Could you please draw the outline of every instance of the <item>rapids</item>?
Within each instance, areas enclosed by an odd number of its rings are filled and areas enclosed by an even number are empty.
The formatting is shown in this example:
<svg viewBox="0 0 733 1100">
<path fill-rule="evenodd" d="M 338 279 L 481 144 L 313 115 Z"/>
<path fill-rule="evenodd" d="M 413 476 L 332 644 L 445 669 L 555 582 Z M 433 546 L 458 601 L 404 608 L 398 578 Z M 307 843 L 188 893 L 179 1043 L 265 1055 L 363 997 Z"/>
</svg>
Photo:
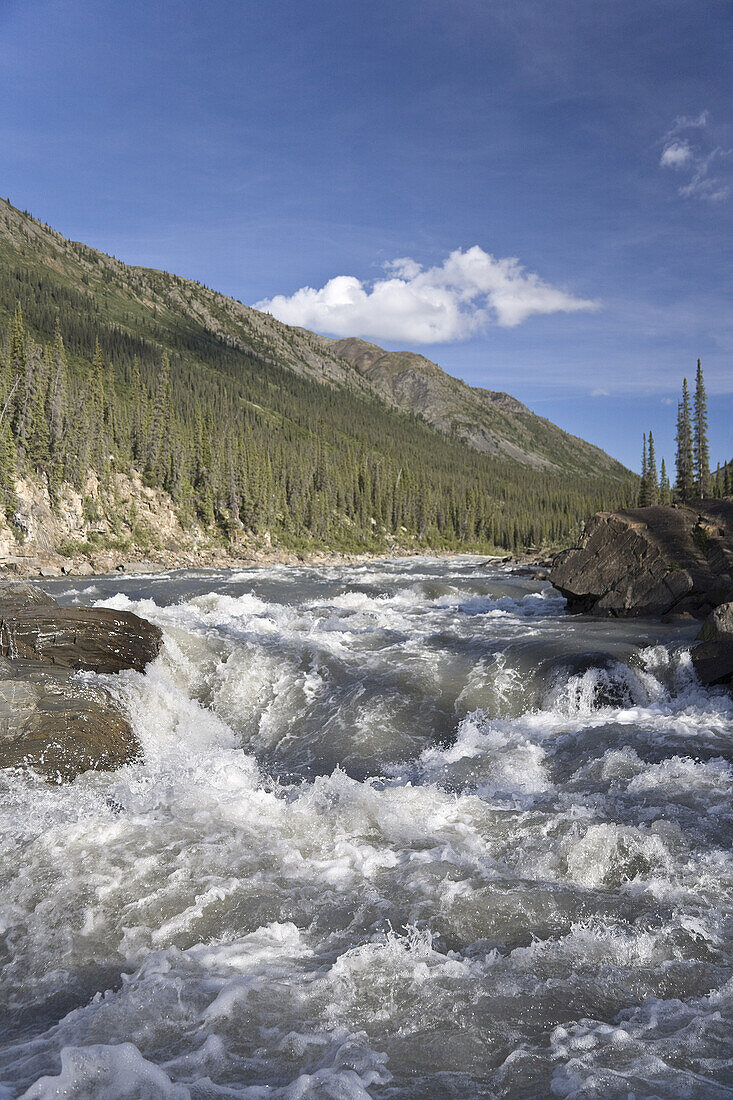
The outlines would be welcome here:
<svg viewBox="0 0 733 1100">
<path fill-rule="evenodd" d="M 0 1097 L 122 1100 L 502 1098 L 733 1098 L 733 860 L 733 699 L 697 685 L 688 654 L 693 627 L 569 617 L 550 586 L 465 556 L 333 566 L 62 580 L 43 585 L 62 601 L 132 609 L 162 626 L 165 648 L 146 673 L 98 678 L 118 694 L 144 747 L 144 760 L 112 774 L 88 773 L 69 786 L 51 786 L 28 774 L 0 771 Z"/>
</svg>

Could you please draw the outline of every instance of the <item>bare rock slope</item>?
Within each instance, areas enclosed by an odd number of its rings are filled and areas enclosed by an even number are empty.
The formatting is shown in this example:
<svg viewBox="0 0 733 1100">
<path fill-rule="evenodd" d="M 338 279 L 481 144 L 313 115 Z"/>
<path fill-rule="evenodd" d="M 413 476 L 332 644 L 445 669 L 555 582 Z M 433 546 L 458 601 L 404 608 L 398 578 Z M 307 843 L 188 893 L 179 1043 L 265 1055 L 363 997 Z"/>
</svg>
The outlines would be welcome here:
<svg viewBox="0 0 733 1100">
<path fill-rule="evenodd" d="M 458 437 L 475 450 L 508 458 L 538 469 L 563 469 L 583 474 L 624 476 L 625 472 L 622 466 L 599 448 L 564 431 L 550 421 L 537 415 L 515 398 L 506 393 L 473 386 L 449 374 L 438 365 L 420 354 L 408 351 L 391 352 L 357 337 L 334 340 L 321 337 L 323 344 L 355 368 L 384 400 L 409 413 L 416 413 L 441 432 Z"/>
</svg>

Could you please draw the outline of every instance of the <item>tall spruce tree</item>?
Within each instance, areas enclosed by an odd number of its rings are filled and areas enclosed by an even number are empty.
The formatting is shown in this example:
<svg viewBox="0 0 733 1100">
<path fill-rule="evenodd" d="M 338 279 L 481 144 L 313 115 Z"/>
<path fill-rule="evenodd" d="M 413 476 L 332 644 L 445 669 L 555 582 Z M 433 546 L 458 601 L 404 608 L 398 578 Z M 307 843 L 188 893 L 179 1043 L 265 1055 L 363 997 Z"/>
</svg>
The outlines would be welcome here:
<svg viewBox="0 0 733 1100">
<path fill-rule="evenodd" d="M 648 505 L 654 505 L 658 504 L 659 489 L 658 476 L 653 435 L 650 429 L 648 441 L 647 474 L 647 501 Z"/>
<path fill-rule="evenodd" d="M 700 358 L 697 362 L 696 383 L 694 402 L 694 429 L 693 450 L 695 487 L 696 495 L 701 499 L 708 495 L 710 488 L 709 446 L 707 433 L 708 423 L 706 394 Z"/>
<path fill-rule="evenodd" d="M 639 488 L 638 505 L 645 508 L 649 503 L 649 492 L 648 477 L 649 471 L 648 460 L 647 437 L 645 432 L 643 438 L 642 460 L 641 467 L 641 479 Z"/>
<path fill-rule="evenodd" d="M 676 455 L 676 494 L 683 503 L 692 499 L 694 489 L 694 467 L 692 422 L 688 384 L 686 377 L 683 382 L 683 391 L 682 400 L 678 405 L 676 441 L 677 446 Z"/>
<path fill-rule="evenodd" d="M 665 505 L 670 503 L 671 496 L 670 483 L 667 471 L 664 457 L 662 457 L 660 470 L 659 493 L 659 503 Z"/>
</svg>

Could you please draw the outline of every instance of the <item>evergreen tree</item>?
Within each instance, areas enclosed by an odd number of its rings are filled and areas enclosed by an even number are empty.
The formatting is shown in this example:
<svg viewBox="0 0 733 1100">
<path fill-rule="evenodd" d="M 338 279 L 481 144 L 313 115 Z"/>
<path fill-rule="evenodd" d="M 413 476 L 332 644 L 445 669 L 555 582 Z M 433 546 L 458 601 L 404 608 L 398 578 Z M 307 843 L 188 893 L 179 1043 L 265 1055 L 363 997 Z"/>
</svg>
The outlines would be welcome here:
<svg viewBox="0 0 733 1100">
<path fill-rule="evenodd" d="M 168 356 L 164 355 L 155 390 L 152 408 L 145 474 L 150 484 L 163 484 L 167 454 L 166 443 L 168 439 L 170 428 L 170 362 Z"/>
<path fill-rule="evenodd" d="M 53 344 L 50 349 L 49 382 L 47 405 L 47 414 L 49 426 L 49 447 L 51 457 L 55 464 L 61 464 L 63 459 L 64 430 L 66 413 L 67 383 L 66 379 L 67 371 L 65 350 L 59 322 L 57 318 Z"/>
<path fill-rule="evenodd" d="M 709 456 L 709 447 L 707 434 L 708 426 L 707 405 L 703 374 L 699 358 L 697 362 L 696 385 L 694 400 L 694 441 L 693 446 L 695 487 L 697 496 L 703 498 L 708 495 L 710 479 Z"/>
<path fill-rule="evenodd" d="M 647 474 L 647 501 L 649 505 L 655 505 L 658 503 L 659 491 L 659 485 L 654 442 L 652 433 L 650 429 L 648 443 Z"/>
<path fill-rule="evenodd" d="M 647 437 L 645 432 L 643 438 L 642 460 L 641 467 L 641 479 L 639 488 L 638 505 L 645 508 L 649 503 L 649 469 L 647 443 Z"/>
<path fill-rule="evenodd" d="M 49 358 L 36 347 L 28 358 L 30 365 L 26 395 L 25 432 L 25 451 L 29 465 L 36 471 L 47 470 L 50 457 L 49 440 L 49 429 L 47 413 Z"/>
<path fill-rule="evenodd" d="M 9 404 L 9 412 L 13 433 L 17 440 L 25 440 L 26 393 L 28 368 L 26 352 L 26 336 L 21 306 L 18 301 L 13 319 L 10 332 L 9 364 L 10 386 L 8 398 Z"/>
<path fill-rule="evenodd" d="M 676 458 L 676 492 L 681 501 L 686 502 L 692 498 L 694 489 L 694 469 L 692 423 L 688 384 L 686 377 L 683 382 L 683 395 L 678 407 L 676 441 L 677 445 Z"/>
<path fill-rule="evenodd" d="M 666 505 L 670 503 L 671 497 L 670 481 L 667 473 L 665 460 L 663 456 L 661 463 L 659 489 L 659 503 Z"/>
</svg>

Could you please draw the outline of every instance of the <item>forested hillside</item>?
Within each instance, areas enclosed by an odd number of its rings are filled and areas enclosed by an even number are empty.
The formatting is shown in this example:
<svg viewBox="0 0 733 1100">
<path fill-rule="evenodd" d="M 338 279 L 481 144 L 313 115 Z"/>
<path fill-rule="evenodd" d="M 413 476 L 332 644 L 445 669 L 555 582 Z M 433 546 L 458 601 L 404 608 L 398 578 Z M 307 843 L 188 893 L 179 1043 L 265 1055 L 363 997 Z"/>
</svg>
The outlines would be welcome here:
<svg viewBox="0 0 733 1100">
<path fill-rule="evenodd" d="M 13 522 L 17 476 L 32 476 L 47 484 L 52 506 L 67 483 L 83 492 L 89 470 L 95 470 L 103 484 L 118 471 L 140 471 L 146 484 L 168 492 L 183 526 L 195 523 L 218 539 L 266 538 L 287 547 L 378 550 L 396 544 L 419 547 L 481 549 L 566 542 L 593 510 L 630 503 L 636 492 L 636 479 L 609 458 L 603 473 L 584 477 L 548 466 L 536 469 L 505 457 L 478 452 L 374 394 L 367 379 L 313 334 L 290 328 L 197 284 L 165 273 L 130 267 L 65 238 L 4 202 L 0 206 L 0 315 L 4 320 L 0 374 L 0 468 L 5 515 Z"/>
<path fill-rule="evenodd" d="M 564 431 L 548 420 L 538 416 L 509 394 L 472 386 L 448 374 L 435 363 L 417 353 L 406 351 L 390 352 L 360 339 L 349 338 L 336 341 L 324 339 L 324 344 L 352 365 L 369 381 L 373 389 L 397 408 L 418 413 L 432 426 L 465 442 L 476 450 L 509 458 L 539 469 L 552 468 L 600 476 L 619 474 L 618 463 L 597 447 Z"/>
</svg>

